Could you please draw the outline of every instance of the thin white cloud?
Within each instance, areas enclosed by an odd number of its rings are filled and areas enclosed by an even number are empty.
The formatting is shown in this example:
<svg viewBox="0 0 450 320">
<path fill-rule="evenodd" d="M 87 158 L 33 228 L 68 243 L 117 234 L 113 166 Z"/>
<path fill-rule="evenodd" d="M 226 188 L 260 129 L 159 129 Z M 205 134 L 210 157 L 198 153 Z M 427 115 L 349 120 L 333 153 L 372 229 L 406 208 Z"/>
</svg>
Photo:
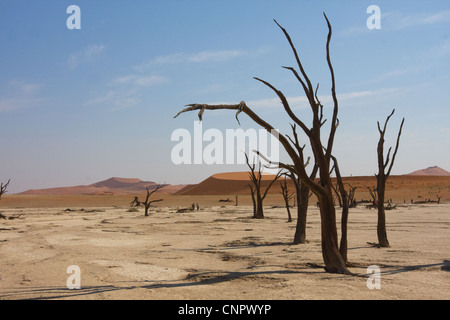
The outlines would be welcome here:
<svg viewBox="0 0 450 320">
<path fill-rule="evenodd" d="M 424 13 L 410 14 L 402 12 L 383 12 L 383 8 L 381 8 L 381 30 L 403 30 L 411 27 L 431 25 L 442 23 L 450 23 L 450 10 L 446 10 L 434 13 Z M 345 37 L 362 36 L 369 34 L 374 31 L 368 29 L 365 24 L 351 26 L 339 32 L 340 35 Z"/>
<path fill-rule="evenodd" d="M 116 109 L 120 109 L 129 108 L 140 103 L 141 102 L 138 91 L 135 89 L 130 90 L 110 89 L 104 94 L 90 100 L 85 103 L 87 105 L 107 105 Z"/>
<path fill-rule="evenodd" d="M 197 63 L 208 62 L 212 61 L 213 62 L 219 62 L 228 60 L 242 55 L 246 53 L 245 52 L 240 50 L 225 50 L 223 51 L 205 51 L 195 54 L 188 56 L 188 61 Z"/>
<path fill-rule="evenodd" d="M 30 98 L 14 97 L 12 98 L 0 98 L 0 112 L 14 110 L 25 108 L 27 108 L 34 107 L 43 103 L 45 99 L 37 98 Z"/>
<path fill-rule="evenodd" d="M 134 66 L 134 69 L 140 71 L 145 70 L 154 66 L 166 65 L 170 65 L 182 63 L 196 63 L 217 62 L 221 62 L 235 58 L 246 54 L 246 52 L 242 50 L 226 50 L 214 51 L 208 50 L 195 53 L 177 53 L 161 56 L 156 57 L 152 59 L 146 63 Z"/>
<path fill-rule="evenodd" d="M 70 54 L 67 59 L 67 64 L 71 70 L 74 69 L 83 63 L 92 61 L 97 56 L 101 55 L 105 48 L 105 46 L 103 45 L 89 45 L 87 48 L 81 51 L 74 53 Z"/>
<path fill-rule="evenodd" d="M 5 92 L 0 93 L 0 111 L 14 110 L 24 108 L 34 107 L 39 105 L 43 103 L 44 99 L 37 97 L 37 95 L 43 84 L 31 83 L 25 82 L 21 80 L 14 79 L 10 81 L 5 87 Z"/>
<path fill-rule="evenodd" d="M 389 88 L 387 89 L 371 90 L 350 92 L 337 95 L 338 101 L 342 106 L 343 103 L 347 104 L 351 104 L 359 102 L 363 99 L 367 99 L 372 97 L 392 95 L 397 93 L 401 90 L 397 88 Z M 247 105 L 251 108 L 257 109 L 260 108 L 264 108 L 279 107 L 281 103 L 279 98 L 269 98 L 267 99 L 262 99 L 246 101 Z M 297 96 L 293 97 L 286 97 L 292 109 L 302 109 L 309 108 L 309 104 L 307 98 L 304 96 Z M 320 96 L 319 94 L 319 99 L 324 106 L 332 102 L 332 96 Z"/>
<path fill-rule="evenodd" d="M 143 87 L 147 87 L 162 84 L 168 82 L 168 79 L 164 77 L 152 75 L 127 75 L 129 76 L 124 76 L 115 78 L 112 83 L 119 84 L 126 84 L 138 86 Z"/>
<path fill-rule="evenodd" d="M 163 84 L 169 82 L 169 79 L 161 76 L 141 74 L 131 74 L 124 76 L 119 76 L 111 80 L 107 86 L 106 91 L 96 97 L 89 100 L 84 104 L 89 105 L 106 105 L 112 107 L 113 110 L 118 110 L 132 107 L 141 103 L 142 89 Z"/>
<path fill-rule="evenodd" d="M 445 10 L 440 12 L 434 13 L 426 13 L 410 14 L 406 14 L 398 12 L 389 12 L 385 14 L 382 14 L 382 19 L 386 20 L 386 26 L 398 30 L 416 26 L 432 25 L 440 23 L 445 23 L 450 22 L 450 10 Z"/>
</svg>

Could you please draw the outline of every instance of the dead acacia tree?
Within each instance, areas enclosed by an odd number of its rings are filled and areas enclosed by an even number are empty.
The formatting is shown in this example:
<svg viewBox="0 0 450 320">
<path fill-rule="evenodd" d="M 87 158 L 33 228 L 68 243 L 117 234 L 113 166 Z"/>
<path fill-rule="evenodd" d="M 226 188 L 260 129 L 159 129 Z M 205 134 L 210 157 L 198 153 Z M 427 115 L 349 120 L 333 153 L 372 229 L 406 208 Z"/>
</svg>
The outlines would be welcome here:
<svg viewBox="0 0 450 320">
<path fill-rule="evenodd" d="M 348 188 L 349 189 L 345 189 L 345 187 L 342 181 L 342 177 L 338 178 L 337 176 L 336 181 L 336 186 L 332 186 L 339 203 L 339 205 L 341 208 L 344 206 L 344 202 L 340 185 L 342 184 L 342 187 L 345 192 L 346 196 L 346 200 L 348 208 L 352 208 L 356 207 L 357 203 L 356 199 L 355 198 L 356 190 L 360 187 L 355 187 L 348 183 L 347 182 Z M 334 171 L 339 170 L 339 168 L 337 168 L 333 167 Z M 335 166 L 336 164 L 338 162 L 335 162 Z"/>
<path fill-rule="evenodd" d="M 0 183 L 0 200 L 2 196 L 2 195 L 6 193 L 7 192 L 7 188 L 10 182 L 10 178 L 6 184 Z"/>
<path fill-rule="evenodd" d="M 247 154 L 245 154 L 247 166 L 250 168 L 249 175 L 251 183 L 250 188 L 251 188 L 254 211 L 253 218 L 260 219 L 264 219 L 263 206 L 263 202 L 266 197 L 269 190 L 272 186 L 275 181 L 281 176 L 281 171 L 278 172 L 273 179 L 266 188 L 263 193 L 261 189 L 262 185 L 262 168 L 261 163 L 262 162 L 258 161 L 258 168 L 255 173 L 256 165 L 254 161 L 252 165 L 250 165 L 249 160 Z"/>
<path fill-rule="evenodd" d="M 278 162 L 273 162 L 259 152 L 256 153 L 271 165 L 274 165 L 279 168 L 286 169 L 285 175 L 290 177 L 294 184 L 296 190 L 297 210 L 297 221 L 293 244 L 306 244 L 306 233 L 307 215 L 309 203 L 309 200 L 312 195 L 308 186 L 302 182 L 293 165 L 288 165 Z M 301 159 L 303 162 L 303 152 L 305 145 L 301 147 L 299 143 L 298 136 L 296 130 L 296 125 L 291 126 L 293 133 L 294 140 L 287 136 L 287 137 L 296 148 Z M 314 165 L 313 169 L 309 177 L 313 181 L 317 174 L 318 166 Z M 310 157 L 303 166 L 306 168 L 310 161 Z"/>
<path fill-rule="evenodd" d="M 437 201 L 438 204 L 440 204 L 440 202 L 442 197 L 443 196 L 437 193 L 436 195 L 438 200 Z"/>
<path fill-rule="evenodd" d="M 342 208 L 341 223 L 341 237 L 339 249 L 341 255 L 345 262 L 348 263 L 347 252 L 348 245 L 347 238 L 347 229 L 348 219 L 350 204 L 350 198 L 349 194 L 345 189 L 344 185 L 340 171 L 337 159 L 332 155 L 331 157 L 334 163 L 333 168 L 336 174 L 336 178 L 338 187 L 334 190 L 338 196 Z"/>
<path fill-rule="evenodd" d="M 387 236 L 386 225 L 385 208 L 384 204 L 385 200 L 385 196 L 386 182 L 391 173 L 398 150 L 403 126 L 404 124 L 405 118 L 402 120 L 399 131 L 397 136 L 397 140 L 392 159 L 390 158 L 392 147 L 389 148 L 386 158 L 384 156 L 384 149 L 385 135 L 388 123 L 395 111 L 395 108 L 387 118 L 382 129 L 379 122 L 377 122 L 378 129 L 380 136 L 377 148 L 378 162 L 378 174 L 376 174 L 377 182 L 377 192 L 378 200 L 377 205 L 378 211 L 377 234 L 380 247 L 389 247 L 390 245 Z"/>
<path fill-rule="evenodd" d="M 1 200 L 1 196 L 6 193 L 7 193 L 7 188 L 10 182 L 10 178 L 6 184 L 3 183 L 3 181 L 0 185 L 0 198 Z"/>
<path fill-rule="evenodd" d="M 355 187 L 349 184 L 348 183 L 349 188 L 348 195 L 349 208 L 353 208 L 357 206 L 356 195 L 356 190 L 360 187 Z"/>
<path fill-rule="evenodd" d="M 254 78 L 274 91 L 281 101 L 284 109 L 294 123 L 300 127 L 308 139 L 313 152 L 315 162 L 318 168 L 319 176 L 319 181 L 310 178 L 304 167 L 303 152 L 299 152 L 287 137 L 281 134 L 270 124 L 260 117 L 243 101 L 238 104 L 217 105 L 199 104 L 191 104 L 177 114 L 175 118 L 182 113 L 193 111 L 199 111 L 199 119 L 201 120 L 205 110 L 236 110 L 236 119 L 240 113 L 244 113 L 274 136 L 281 144 L 291 160 L 296 173 L 301 181 L 316 195 L 320 204 L 322 251 L 326 272 L 350 274 L 346 264 L 339 251 L 337 241 L 336 213 L 334 207 L 330 173 L 330 160 L 333 149 L 336 131 L 339 124 L 338 115 L 338 104 L 335 81 L 335 76 L 330 56 L 330 45 L 332 34 L 332 28 L 327 16 L 323 13 L 328 27 L 328 33 L 326 47 L 326 58 L 331 77 L 331 92 L 333 104 L 332 118 L 329 124 L 330 128 L 326 146 L 322 145 L 321 129 L 326 122 L 324 118 L 323 107 L 317 96 L 319 85 L 314 90 L 310 80 L 304 69 L 294 45 L 287 31 L 275 20 L 275 22 L 283 32 L 294 54 L 300 73 L 292 67 L 282 67 L 291 71 L 301 85 L 309 103 L 313 115 L 311 128 L 295 115 L 285 95 L 268 82 L 258 78 Z"/>
<path fill-rule="evenodd" d="M 165 199 L 162 199 L 150 200 L 150 198 L 154 193 L 168 185 L 164 184 L 158 184 L 154 190 L 150 191 L 147 186 L 146 189 L 147 192 L 145 201 L 141 202 L 142 205 L 143 203 L 145 210 L 145 215 L 146 217 L 149 216 L 149 210 L 152 203 L 160 202 L 164 200 Z"/>
<path fill-rule="evenodd" d="M 370 197 L 372 198 L 372 202 L 371 205 L 367 206 L 370 208 L 370 207 L 374 207 L 376 208 L 378 203 L 377 194 L 377 189 L 374 185 L 374 187 L 364 186 L 368 189 Z"/>
<path fill-rule="evenodd" d="M 135 196 L 134 200 L 130 203 L 130 207 L 137 207 L 142 205 L 143 204 L 139 201 L 138 196 Z"/>
<path fill-rule="evenodd" d="M 286 177 L 285 177 L 283 182 L 280 182 L 281 193 L 285 202 L 285 205 L 287 210 L 288 216 L 288 221 L 286 222 L 292 222 L 292 217 L 290 211 L 290 207 L 289 203 L 292 198 L 293 198 L 294 194 L 289 192 L 287 181 Z"/>
</svg>

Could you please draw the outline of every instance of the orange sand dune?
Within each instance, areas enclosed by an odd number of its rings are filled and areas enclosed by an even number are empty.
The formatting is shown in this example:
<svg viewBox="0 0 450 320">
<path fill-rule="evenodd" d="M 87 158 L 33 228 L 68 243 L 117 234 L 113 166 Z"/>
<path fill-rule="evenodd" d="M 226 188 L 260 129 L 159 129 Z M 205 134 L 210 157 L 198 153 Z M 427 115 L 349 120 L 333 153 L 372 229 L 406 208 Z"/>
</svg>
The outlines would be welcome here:
<svg viewBox="0 0 450 320">
<path fill-rule="evenodd" d="M 247 194 L 251 193 L 248 185 L 250 184 L 249 172 L 231 172 L 229 173 L 222 173 L 216 174 L 208 178 L 199 184 L 187 186 L 176 193 L 178 195 L 216 195 Z M 262 187 L 266 186 L 274 179 L 275 175 L 266 174 L 262 174 Z"/>
<path fill-rule="evenodd" d="M 395 201 L 400 202 L 410 202 L 412 198 L 414 201 L 437 200 L 438 194 L 443 202 L 450 200 L 450 176 L 422 176 L 402 175 L 400 176 L 391 176 L 387 182 L 387 189 L 386 193 L 387 199 L 391 198 Z M 196 185 L 187 186 L 176 193 L 176 195 L 227 195 L 250 194 L 249 184 L 250 182 L 247 172 L 233 172 L 229 173 L 223 173 L 214 175 Z M 356 195 L 357 200 L 369 200 L 370 197 L 367 186 L 372 188 L 376 186 L 376 180 L 375 176 L 362 176 L 360 177 L 343 177 L 344 183 L 348 188 L 350 185 L 357 188 Z M 268 186 L 274 175 L 263 175 L 262 184 L 263 189 Z M 270 190 L 270 194 L 280 193 L 280 183 L 276 182 Z M 288 185 L 291 192 L 296 191 L 293 183 L 288 178 Z"/>
<path fill-rule="evenodd" d="M 450 176 L 450 172 L 447 171 L 437 166 L 433 166 L 435 167 L 431 167 L 424 169 L 415 171 L 409 174 L 409 175 L 422 176 Z"/>
</svg>

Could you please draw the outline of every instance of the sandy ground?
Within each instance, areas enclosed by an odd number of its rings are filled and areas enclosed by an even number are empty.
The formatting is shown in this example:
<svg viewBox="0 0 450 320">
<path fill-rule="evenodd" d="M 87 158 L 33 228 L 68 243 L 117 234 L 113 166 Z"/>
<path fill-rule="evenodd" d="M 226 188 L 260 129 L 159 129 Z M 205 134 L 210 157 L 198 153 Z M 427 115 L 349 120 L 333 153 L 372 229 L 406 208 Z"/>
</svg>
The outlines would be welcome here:
<svg viewBox="0 0 450 320">
<path fill-rule="evenodd" d="M 62 208 L 1 208 L 0 212 L 9 219 L 0 219 L 0 299 L 12 300 L 19 299 L 192 299 L 261 299 L 265 300 L 294 299 L 450 299 L 450 204 L 404 205 L 387 213 L 388 231 L 391 248 L 376 248 L 367 243 L 376 241 L 376 211 L 363 208 L 351 209 L 349 220 L 349 259 L 355 276 L 328 274 L 324 272 L 320 244 L 320 224 L 317 207 L 310 207 L 307 232 L 308 244 L 291 245 L 296 222 L 287 223 L 286 209 L 266 207 L 264 220 L 251 219 L 251 207 L 246 205 L 235 206 L 230 204 L 203 206 L 199 212 L 174 213 L 179 207 L 167 204 L 153 209 L 151 217 L 143 217 L 143 208 L 136 212 L 127 212 L 127 206 L 85 208 L 75 207 L 70 212 Z M 70 275 L 66 270 L 72 264 L 80 267 L 81 290 L 70 290 L 66 287 Z M 381 269 L 380 282 L 381 288 L 370 290 L 367 286 L 367 267 L 377 265 Z"/>
</svg>

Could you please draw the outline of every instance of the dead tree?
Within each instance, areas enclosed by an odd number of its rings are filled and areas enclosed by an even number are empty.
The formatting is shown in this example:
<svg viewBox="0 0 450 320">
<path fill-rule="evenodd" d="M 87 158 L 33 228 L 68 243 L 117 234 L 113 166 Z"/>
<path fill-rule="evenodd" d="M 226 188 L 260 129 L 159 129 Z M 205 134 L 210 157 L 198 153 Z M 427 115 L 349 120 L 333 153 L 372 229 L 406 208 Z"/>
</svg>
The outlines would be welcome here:
<svg viewBox="0 0 450 320">
<path fill-rule="evenodd" d="M 306 231 L 307 215 L 309 203 L 309 200 L 312 195 L 308 186 L 302 182 L 294 166 L 272 161 L 257 151 L 257 154 L 270 164 L 288 170 L 285 174 L 290 177 L 293 182 L 296 189 L 297 211 L 297 221 L 293 244 L 302 244 L 306 243 Z M 294 140 L 288 136 L 288 138 L 297 150 L 303 162 L 303 151 L 305 146 L 301 147 L 299 143 L 298 136 L 296 130 L 296 125 L 291 126 L 293 133 Z M 313 181 L 317 174 L 318 166 L 314 165 L 313 169 L 309 177 Z M 310 161 L 309 157 L 304 166 L 306 168 Z"/>
<path fill-rule="evenodd" d="M 387 118 L 382 129 L 379 122 L 377 122 L 380 137 L 377 148 L 378 162 L 378 174 L 376 174 L 377 182 L 377 191 L 378 201 L 377 205 L 378 211 L 377 234 L 380 247 L 390 247 L 387 235 L 386 226 L 385 209 L 384 205 L 385 199 L 386 182 L 391 173 L 398 150 L 403 126 L 404 124 L 405 118 L 402 120 L 398 134 L 396 145 L 392 158 L 390 158 L 392 147 L 388 151 L 386 158 L 384 158 L 384 149 L 385 135 L 388 123 L 395 111 L 395 108 Z"/>
<path fill-rule="evenodd" d="M 3 181 L 0 185 L 0 200 L 2 196 L 2 195 L 6 193 L 7 192 L 7 188 L 10 182 L 10 178 L 6 184 L 3 184 Z"/>
<path fill-rule="evenodd" d="M 164 184 L 158 184 L 154 190 L 150 191 L 147 186 L 146 189 L 147 193 L 145 201 L 141 203 L 144 205 L 145 211 L 145 215 L 146 217 L 149 216 L 149 209 L 152 203 L 160 202 L 164 199 L 150 200 L 150 198 L 154 193 L 168 185 Z"/>
<path fill-rule="evenodd" d="M 289 166 L 283 165 L 290 173 L 289 175 L 294 183 L 296 190 L 296 196 L 298 205 L 297 210 L 297 220 L 296 231 L 295 231 L 293 244 L 302 244 L 306 243 L 306 233 L 307 215 L 309 203 L 309 199 L 312 195 L 309 188 L 307 184 L 303 183 L 299 175 L 296 171 L 295 166 Z M 304 161 L 303 152 L 306 146 L 300 146 L 299 140 L 295 124 L 291 126 L 293 134 L 293 139 L 287 136 L 293 146 L 294 146 L 298 153 L 302 162 Z M 309 179 L 313 181 L 316 177 L 318 170 L 317 164 L 314 164 L 312 171 L 309 176 Z M 306 168 L 310 162 L 310 158 L 309 157 L 303 167 Z"/>
<path fill-rule="evenodd" d="M 439 205 L 442 197 L 440 194 L 436 194 L 438 200 L 437 201 L 437 202 Z"/>
<path fill-rule="evenodd" d="M 135 196 L 134 200 L 130 203 L 130 207 L 137 207 L 142 205 L 143 204 L 139 201 L 138 196 Z"/>
<path fill-rule="evenodd" d="M 349 187 L 348 192 L 347 189 L 344 189 L 346 193 L 347 197 L 347 204 L 349 208 L 353 208 L 356 207 L 356 202 L 357 204 L 355 197 L 356 189 L 358 189 L 358 187 L 354 187 L 351 185 L 347 183 Z M 339 185 L 340 183 L 341 182 L 337 181 L 336 186 L 332 186 L 339 203 L 339 207 L 342 208 L 344 204 L 343 203 L 342 197 Z"/>
<path fill-rule="evenodd" d="M 292 217 L 290 211 L 290 207 L 289 203 L 292 198 L 293 198 L 294 194 L 289 192 L 287 181 L 286 177 L 285 177 L 283 182 L 280 182 L 281 192 L 282 195 L 284 200 L 288 215 L 288 222 L 292 222 Z"/>
<path fill-rule="evenodd" d="M 356 207 L 357 203 L 355 193 L 356 195 L 356 189 L 357 191 L 358 187 L 353 187 L 352 185 L 348 184 L 349 188 L 348 194 L 349 208 L 353 208 Z"/>
<path fill-rule="evenodd" d="M 260 117 L 243 101 L 238 104 L 219 105 L 197 104 L 191 104 L 177 114 L 176 117 L 185 112 L 194 111 L 199 111 L 199 117 L 201 121 L 205 110 L 236 110 L 236 119 L 240 113 L 244 113 L 274 136 L 281 144 L 291 160 L 299 179 L 316 195 L 320 204 L 322 251 L 326 272 L 350 274 L 338 248 L 336 220 L 336 214 L 333 199 L 333 193 L 331 185 L 330 168 L 330 158 L 333 150 L 335 134 L 339 124 L 338 115 L 338 104 L 335 81 L 335 76 L 330 56 L 330 45 L 332 34 L 332 27 L 326 15 L 324 15 L 328 28 L 328 34 L 326 46 L 326 58 L 331 77 L 331 92 L 333 104 L 332 118 L 329 124 L 330 128 L 325 150 L 322 142 L 321 129 L 326 122 L 323 117 L 323 106 L 317 96 L 319 85 L 314 90 L 310 80 L 304 69 L 294 45 L 287 31 L 275 21 L 286 37 L 294 54 L 300 73 L 292 67 L 282 67 L 291 71 L 301 85 L 309 103 L 313 115 L 311 128 L 295 115 L 285 95 L 268 82 L 258 78 L 256 79 L 274 91 L 279 98 L 286 112 L 294 123 L 300 127 L 308 139 L 314 155 L 314 159 L 319 171 L 319 182 L 311 179 L 304 168 L 303 151 L 299 152 L 286 136 L 281 134 L 270 124 Z"/>
<path fill-rule="evenodd" d="M 260 219 L 264 219 L 263 206 L 263 202 L 266 197 L 269 190 L 272 186 L 275 181 L 280 177 L 281 171 L 276 174 L 274 178 L 269 184 L 263 193 L 261 189 L 262 175 L 262 169 L 261 162 L 257 161 L 259 163 L 257 172 L 255 172 L 256 168 L 255 162 L 250 166 L 249 160 L 247 154 L 245 154 L 247 166 L 248 166 L 250 170 L 249 175 L 251 182 L 252 198 L 254 205 L 254 213 L 253 218 Z"/>
<path fill-rule="evenodd" d="M 337 159 L 332 155 L 331 157 L 334 163 L 333 168 L 336 174 L 336 178 L 338 187 L 335 190 L 338 195 L 341 205 L 342 209 L 341 222 L 341 237 L 339 249 L 341 255 L 345 262 L 348 263 L 347 252 L 348 245 L 347 240 L 347 231 L 348 217 L 350 205 L 350 200 L 349 193 L 345 189 L 339 167 Z M 339 192 L 337 192 L 338 188 Z"/>
</svg>

